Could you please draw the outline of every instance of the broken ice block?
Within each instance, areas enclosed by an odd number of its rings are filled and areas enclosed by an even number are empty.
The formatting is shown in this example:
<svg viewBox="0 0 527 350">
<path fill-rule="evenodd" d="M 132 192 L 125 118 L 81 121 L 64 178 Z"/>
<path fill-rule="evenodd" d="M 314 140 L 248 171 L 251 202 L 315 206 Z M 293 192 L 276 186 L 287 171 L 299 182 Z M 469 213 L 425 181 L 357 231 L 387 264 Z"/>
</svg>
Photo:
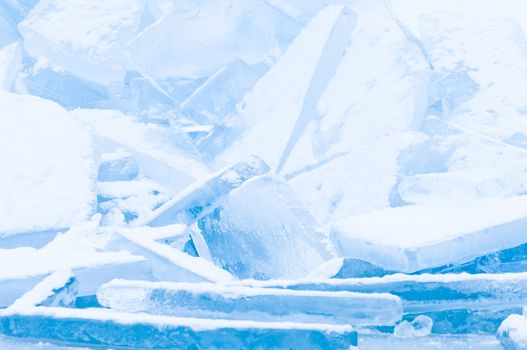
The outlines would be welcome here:
<svg viewBox="0 0 527 350">
<path fill-rule="evenodd" d="M 463 205 L 416 205 L 393 208 L 349 218 L 335 224 L 332 230 L 331 237 L 341 255 L 364 260 L 384 268 L 400 271 L 409 272 L 440 266 L 450 263 L 463 263 L 485 254 L 521 245 L 527 241 L 524 232 L 527 227 L 527 195 L 507 198 L 486 199 Z"/>
<path fill-rule="evenodd" d="M 229 114 L 233 112 L 245 93 L 252 88 L 254 84 L 260 76 L 258 69 L 248 65 L 242 60 L 237 59 L 221 68 L 214 74 L 180 105 L 180 114 L 185 117 L 200 124 L 217 123 Z"/>
<path fill-rule="evenodd" d="M 527 318 L 523 315 L 513 314 L 506 318 L 502 323 L 497 333 L 497 337 L 501 344 L 505 350 L 527 350 Z"/>
<path fill-rule="evenodd" d="M 315 220 L 298 200 L 285 181 L 273 176 L 263 176 L 249 181 L 231 193 L 216 210 L 199 221 L 199 225 L 203 237 L 210 251 L 213 261 L 239 278 L 252 278 L 259 279 L 304 277 L 313 269 L 328 259 L 331 255 Z"/>
<path fill-rule="evenodd" d="M 411 322 L 404 320 L 395 327 L 394 332 L 395 337 L 404 338 L 422 337 L 427 336 L 432 332 L 433 321 L 429 316 L 419 315 Z"/>
<path fill-rule="evenodd" d="M 41 281 L 32 289 L 27 292 L 8 307 L 9 310 L 18 310 L 38 306 L 69 306 L 74 303 L 78 292 L 78 281 L 71 270 L 63 270 L 61 271 L 53 272 Z"/>
<path fill-rule="evenodd" d="M 209 261 L 201 257 L 195 257 L 165 244 L 157 242 L 154 237 L 141 233 L 141 228 L 136 228 L 133 230 L 119 229 L 115 228 L 113 237 L 106 245 L 106 250 L 125 250 L 145 257 L 151 265 L 153 277 L 158 280 L 179 281 L 190 281 L 194 282 L 199 281 L 224 282 L 233 281 L 234 277 L 228 272 L 219 268 Z"/>
<path fill-rule="evenodd" d="M 241 186 L 244 182 L 253 177 L 264 174 L 270 170 L 267 164 L 257 157 L 251 157 L 244 161 L 239 162 L 225 169 L 219 171 L 209 176 L 194 183 L 188 187 L 181 193 L 163 205 L 142 222 L 150 226 L 160 226 L 177 223 L 181 223 L 189 225 L 196 221 L 213 210 L 219 205 L 220 201 L 224 198 L 234 189 Z"/>
<path fill-rule="evenodd" d="M 128 66 L 128 62 L 123 52 L 128 41 L 136 35 L 141 25 L 143 5 L 141 0 L 134 0 L 123 2 L 108 2 L 96 3 L 84 0 L 69 1 L 65 3 L 55 0 L 44 0 L 39 2 L 19 25 L 19 30 L 24 40 L 24 46 L 27 52 L 33 57 L 46 57 L 54 64 L 80 77 L 105 84 L 121 80 Z"/>
<path fill-rule="evenodd" d="M 351 326 L 286 322 L 282 323 L 270 322 L 222 320 L 174 317 L 136 313 L 128 313 L 105 309 L 72 309 L 52 307 L 35 307 L 14 312 L 0 311 L 0 332 L 9 336 L 35 338 L 51 341 L 67 342 L 89 346 L 170 349 L 185 349 L 190 348 L 209 349 L 262 348 L 281 349 L 292 348 L 313 349 L 346 349 L 357 344 L 357 334 Z"/>
<path fill-rule="evenodd" d="M 205 283 L 180 283 L 115 280 L 101 286 L 97 293 L 97 299 L 101 305 L 121 311 L 140 312 L 189 317 L 200 317 L 245 320 L 256 319 L 266 321 L 320 322 L 338 324 L 351 324 L 355 326 L 374 325 L 393 325 L 402 318 L 402 310 L 399 298 L 389 294 L 366 294 L 347 292 L 303 291 L 282 289 L 229 286 Z"/>
<path fill-rule="evenodd" d="M 238 58 L 250 64 L 261 62 L 285 48 L 296 33 L 298 28 L 293 20 L 262 0 L 251 0 L 230 4 L 219 2 L 193 3 L 177 4 L 173 11 L 164 16 L 137 36 L 130 45 L 130 53 L 138 70 L 142 73 L 157 79 L 172 76 L 202 76 L 211 74 L 224 65 Z"/>
<path fill-rule="evenodd" d="M 42 57 L 35 60 L 29 58 L 25 58 L 23 67 L 18 73 L 15 88 L 15 92 L 26 93 L 54 101 L 68 109 L 81 108 L 111 108 L 109 91 L 104 85 L 78 77 L 52 64 Z"/>
</svg>

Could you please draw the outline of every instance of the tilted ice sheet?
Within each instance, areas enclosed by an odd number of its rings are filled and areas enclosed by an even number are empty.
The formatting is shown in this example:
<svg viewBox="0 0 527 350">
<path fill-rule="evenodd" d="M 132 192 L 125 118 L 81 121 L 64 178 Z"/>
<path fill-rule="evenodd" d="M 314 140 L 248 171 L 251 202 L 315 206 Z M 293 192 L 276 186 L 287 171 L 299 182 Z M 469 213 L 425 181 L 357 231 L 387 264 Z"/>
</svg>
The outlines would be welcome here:
<svg viewBox="0 0 527 350">
<path fill-rule="evenodd" d="M 287 348 L 300 347 L 304 349 L 343 349 L 357 345 L 357 334 L 350 325 L 311 324 L 288 322 L 267 322 L 222 320 L 175 317 L 137 313 L 118 312 L 106 309 L 74 309 L 51 307 L 35 307 L 16 311 L 0 311 L 0 333 L 16 337 L 28 337 L 51 341 L 67 342 L 92 346 L 115 347 L 131 347 L 167 349 L 196 347 L 209 349 L 232 348 Z"/>
<path fill-rule="evenodd" d="M 129 66 L 127 59 L 123 52 L 126 43 L 136 35 L 141 25 L 143 4 L 141 0 L 122 0 L 107 2 L 94 2 L 87 0 L 75 0 L 64 2 L 57 0 L 41 0 L 18 26 L 24 41 L 24 47 L 29 54 L 34 57 L 44 56 L 54 64 L 74 74 L 89 80 L 106 83 L 122 80 L 125 71 Z"/>
<path fill-rule="evenodd" d="M 353 12 L 340 6 L 331 6 L 319 12 L 309 24 L 305 26 L 288 48 L 286 52 L 256 84 L 250 93 L 246 95 L 239 111 L 241 128 L 241 134 L 225 152 L 219 156 L 217 162 L 222 163 L 231 162 L 241 156 L 255 154 L 261 156 L 273 169 L 277 167 L 280 157 L 302 108 L 302 104 L 309 89 L 311 80 L 316 71 L 327 42 L 332 36 L 334 28 L 338 29 L 333 40 L 341 47 L 345 46 L 345 41 L 354 27 L 356 16 Z M 320 69 L 319 75 L 326 80 L 331 77 L 331 70 Z"/>
<path fill-rule="evenodd" d="M 332 229 L 331 237 L 341 255 L 364 260 L 384 268 L 401 271 L 410 272 L 451 263 L 466 262 L 484 254 L 518 246 L 525 243 L 524 231 L 527 224 L 527 195 L 507 198 L 487 199 L 463 205 L 437 206 L 431 205 L 415 205 L 388 209 L 358 216 L 352 216 L 335 224 Z"/>
<path fill-rule="evenodd" d="M 3 170 L 0 174 L 0 210 L 2 217 L 0 224 L 0 237 L 20 233 L 69 227 L 73 224 L 84 220 L 94 211 L 95 199 L 95 166 L 93 145 L 90 136 L 70 114 L 55 103 L 35 97 L 18 95 L 0 91 L 0 104 L 2 108 L 0 119 L 2 126 L 0 130 L 0 166 Z"/>
<path fill-rule="evenodd" d="M 429 66 L 419 46 L 403 32 L 382 2 L 362 2 L 358 1 L 347 7 L 331 6 L 322 10 L 308 23 L 278 62 L 262 77 L 240 106 L 239 119 L 232 118 L 241 135 L 215 160 L 219 163 L 248 152 L 261 155 L 274 170 L 285 177 L 319 222 L 324 223 L 331 219 L 388 207 L 398 174 L 398 158 L 403 150 L 415 141 L 426 106 Z"/>
<path fill-rule="evenodd" d="M 392 325 L 399 321 L 402 315 L 400 300 L 389 294 L 365 294 L 346 292 L 300 291 L 281 289 L 230 286 L 201 283 L 180 283 L 115 280 L 101 286 L 97 293 L 97 299 L 101 305 L 120 311 L 143 312 L 166 315 L 217 318 L 247 320 L 309 322 L 319 322 L 339 324 L 366 325 Z"/>
</svg>

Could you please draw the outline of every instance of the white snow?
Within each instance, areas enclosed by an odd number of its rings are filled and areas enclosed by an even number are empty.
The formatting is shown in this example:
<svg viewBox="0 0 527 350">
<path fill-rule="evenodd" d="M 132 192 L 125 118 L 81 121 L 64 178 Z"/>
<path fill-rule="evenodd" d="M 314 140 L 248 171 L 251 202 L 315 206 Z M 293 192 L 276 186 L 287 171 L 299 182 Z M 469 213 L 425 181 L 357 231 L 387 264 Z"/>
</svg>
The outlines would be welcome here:
<svg viewBox="0 0 527 350">
<path fill-rule="evenodd" d="M 497 333 L 497 337 L 500 342 L 505 350 L 520 350 L 527 349 L 527 320 L 524 315 L 512 314 L 505 319 L 500 326 Z"/>
<path fill-rule="evenodd" d="M 0 236 L 36 231 L 43 231 L 53 229 L 66 228 L 87 218 L 94 211 L 95 199 L 95 166 L 93 145 L 89 135 L 69 113 L 57 104 L 37 97 L 18 95 L 0 91 L 0 170 L 0 211 L 2 218 L 0 222 Z"/>
</svg>

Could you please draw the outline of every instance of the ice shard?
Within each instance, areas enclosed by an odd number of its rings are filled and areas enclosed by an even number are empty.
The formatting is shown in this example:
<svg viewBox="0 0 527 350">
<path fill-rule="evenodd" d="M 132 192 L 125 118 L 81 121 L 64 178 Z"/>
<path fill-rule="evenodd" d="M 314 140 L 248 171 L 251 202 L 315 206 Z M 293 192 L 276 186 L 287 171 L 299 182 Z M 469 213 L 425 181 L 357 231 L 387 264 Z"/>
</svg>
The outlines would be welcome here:
<svg viewBox="0 0 527 350">
<path fill-rule="evenodd" d="M 159 243 L 155 237 L 141 232 L 141 228 L 137 228 L 131 231 L 115 228 L 113 237 L 109 241 L 106 246 L 107 250 L 117 251 L 124 250 L 143 256 L 148 260 L 151 265 L 152 271 L 152 277 L 158 280 L 179 281 L 189 281 L 193 282 L 200 281 L 223 282 L 233 281 L 234 277 L 228 272 L 216 266 L 211 262 L 201 257 L 192 256 L 184 252 L 163 243 Z"/>
<path fill-rule="evenodd" d="M 78 292 L 78 281 L 71 270 L 64 270 L 53 272 L 41 281 L 32 289 L 27 292 L 9 306 L 8 310 L 19 310 L 36 306 L 69 306 L 74 303 Z"/>
<path fill-rule="evenodd" d="M 174 198 L 167 202 L 153 213 L 141 223 L 150 226 L 160 226 L 177 223 L 189 225 L 201 218 L 215 209 L 224 198 L 234 189 L 241 186 L 244 182 L 253 177 L 264 174 L 270 170 L 266 163 L 257 157 L 251 157 L 244 161 L 239 162 L 231 166 L 219 171 L 192 184 Z"/>
<path fill-rule="evenodd" d="M 0 333 L 13 337 L 34 338 L 51 341 L 79 344 L 86 346 L 117 347 L 151 349 L 173 349 L 196 348 L 200 349 L 253 348 L 287 349 L 292 348 L 313 349 L 346 349 L 357 344 L 357 334 L 351 326 L 286 322 L 282 323 L 276 322 L 240 321 L 174 317 L 136 313 L 128 313 L 105 309 L 72 309 L 52 307 L 35 307 L 15 312 L 0 311 Z"/>
<path fill-rule="evenodd" d="M 399 298 L 389 294 L 365 294 L 349 292 L 306 291 L 285 289 L 259 288 L 219 285 L 204 283 L 180 283 L 115 280 L 100 287 L 97 293 L 97 299 L 101 305 L 120 311 L 141 312 L 165 315 L 245 320 L 257 319 L 263 321 L 286 321 L 315 323 L 350 324 L 354 326 L 377 325 L 393 325 L 401 319 L 402 310 Z"/>
</svg>

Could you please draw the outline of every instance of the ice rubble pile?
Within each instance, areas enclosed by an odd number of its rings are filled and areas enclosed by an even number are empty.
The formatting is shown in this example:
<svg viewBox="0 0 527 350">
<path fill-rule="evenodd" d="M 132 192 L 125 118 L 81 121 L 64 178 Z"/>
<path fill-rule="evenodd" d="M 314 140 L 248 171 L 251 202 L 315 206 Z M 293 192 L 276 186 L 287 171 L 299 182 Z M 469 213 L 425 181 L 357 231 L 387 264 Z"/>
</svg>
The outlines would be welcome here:
<svg viewBox="0 0 527 350">
<path fill-rule="evenodd" d="M 507 349 L 527 349 L 527 321 L 521 310 L 527 300 L 527 41 L 519 24 L 510 19 L 434 11 L 419 16 L 419 31 L 411 32 L 388 1 L 187 0 L 117 0 L 98 2 L 83 0 L 4 0 L 0 5 L 0 329 L 2 335 L 90 346 L 148 348 L 266 348 L 343 349 L 358 345 L 361 338 L 418 345 L 439 335 L 459 348 L 459 334 L 473 342 L 488 333 Z"/>
</svg>

